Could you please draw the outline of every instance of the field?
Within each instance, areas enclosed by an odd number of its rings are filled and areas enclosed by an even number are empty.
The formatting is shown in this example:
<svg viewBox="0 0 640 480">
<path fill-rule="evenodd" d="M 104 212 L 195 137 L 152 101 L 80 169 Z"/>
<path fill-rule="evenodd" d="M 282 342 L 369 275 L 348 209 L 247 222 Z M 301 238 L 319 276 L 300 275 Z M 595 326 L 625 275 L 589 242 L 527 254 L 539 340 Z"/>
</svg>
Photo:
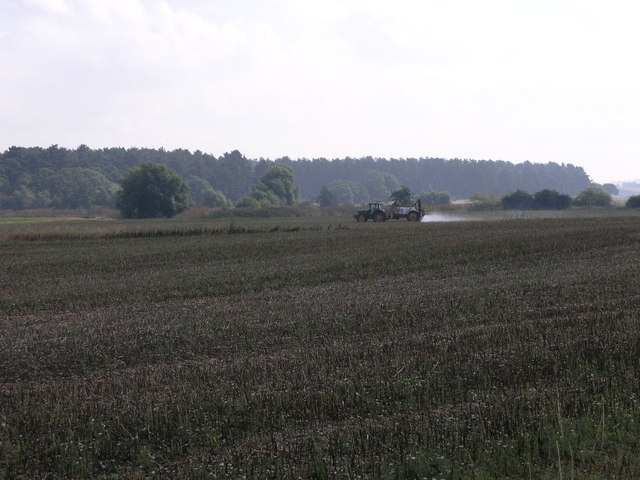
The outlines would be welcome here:
<svg viewBox="0 0 640 480">
<path fill-rule="evenodd" d="M 640 214 L 625 215 L 419 224 L 396 222 L 358 224 L 350 218 L 323 218 L 120 221 L 7 221 L 0 226 L 0 478 L 78 478 L 123 479 L 161 478 L 516 479 L 640 479 Z"/>
</svg>

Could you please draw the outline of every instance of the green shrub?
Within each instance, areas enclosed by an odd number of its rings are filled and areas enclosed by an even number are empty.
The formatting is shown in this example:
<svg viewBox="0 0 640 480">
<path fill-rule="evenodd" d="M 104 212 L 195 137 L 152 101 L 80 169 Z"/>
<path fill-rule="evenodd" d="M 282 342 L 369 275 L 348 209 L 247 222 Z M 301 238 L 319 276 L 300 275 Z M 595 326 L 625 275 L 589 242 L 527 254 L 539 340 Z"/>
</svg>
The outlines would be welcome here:
<svg viewBox="0 0 640 480">
<path fill-rule="evenodd" d="M 515 191 L 502 197 L 502 200 L 501 200 L 503 208 L 507 210 L 527 210 L 532 208 L 533 204 L 533 196 L 527 192 L 520 190 Z"/>
<path fill-rule="evenodd" d="M 124 218 L 145 218 L 172 217 L 189 208 L 193 204 L 188 186 L 174 170 L 163 165 L 147 161 L 138 167 L 131 169 L 129 173 L 121 182 L 121 189 L 117 195 L 117 206 Z"/>
<path fill-rule="evenodd" d="M 236 205 L 240 207 L 261 207 L 282 206 L 286 205 L 291 206 L 297 204 L 299 197 L 299 192 L 295 185 L 293 170 L 291 167 L 283 165 L 275 165 L 266 172 L 248 195 L 239 200 Z"/>
<path fill-rule="evenodd" d="M 201 194 L 201 204 L 205 206 L 219 207 L 228 206 L 230 202 L 222 192 L 218 190 L 212 188 L 208 188 L 203 190 Z"/>
<path fill-rule="evenodd" d="M 539 210 L 561 210 L 569 208 L 571 204 L 571 197 L 568 195 L 559 193 L 557 191 L 545 189 L 534 194 L 533 199 L 533 208 Z"/>
<path fill-rule="evenodd" d="M 640 208 L 640 195 L 635 195 L 637 196 L 633 196 L 629 197 L 626 203 L 626 207 L 629 208 Z"/>
<path fill-rule="evenodd" d="M 607 207 L 611 206 L 612 199 L 610 194 L 601 187 L 597 186 L 593 186 L 584 190 L 573 200 L 573 204 L 577 206 L 596 207 Z"/>
</svg>

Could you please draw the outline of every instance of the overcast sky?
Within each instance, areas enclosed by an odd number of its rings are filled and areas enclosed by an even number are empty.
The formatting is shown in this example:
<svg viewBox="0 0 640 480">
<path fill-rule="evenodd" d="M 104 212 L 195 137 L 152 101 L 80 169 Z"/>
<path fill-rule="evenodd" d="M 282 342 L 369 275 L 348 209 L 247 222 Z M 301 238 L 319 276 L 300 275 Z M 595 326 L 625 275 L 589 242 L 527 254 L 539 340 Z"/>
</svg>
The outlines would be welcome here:
<svg viewBox="0 0 640 480">
<path fill-rule="evenodd" d="M 0 0 L 0 152 L 11 146 L 59 146 L 184 148 L 218 154 L 237 149 L 250 158 L 375 156 L 388 158 L 433 157 L 569 163 L 582 166 L 594 181 L 603 182 L 640 178 L 640 2 L 615 0 L 189 0 Z"/>
</svg>

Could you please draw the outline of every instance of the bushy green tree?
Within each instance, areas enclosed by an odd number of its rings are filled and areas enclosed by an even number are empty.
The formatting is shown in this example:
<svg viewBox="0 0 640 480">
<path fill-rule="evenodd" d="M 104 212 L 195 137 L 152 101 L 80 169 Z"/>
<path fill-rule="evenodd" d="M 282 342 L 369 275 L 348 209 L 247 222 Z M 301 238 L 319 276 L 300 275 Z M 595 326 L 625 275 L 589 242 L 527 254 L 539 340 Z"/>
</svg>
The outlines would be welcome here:
<svg viewBox="0 0 640 480">
<path fill-rule="evenodd" d="M 297 203 L 299 196 L 298 188 L 296 188 L 293 170 L 290 166 L 284 165 L 275 165 L 268 170 L 261 178 L 256 188 L 268 192 L 273 192 L 281 201 L 285 205 L 291 206 Z"/>
<path fill-rule="evenodd" d="M 338 203 L 338 199 L 335 193 L 325 186 L 323 186 L 318 196 L 318 204 L 322 207 L 327 207 L 336 206 Z"/>
<path fill-rule="evenodd" d="M 128 218 L 139 218 L 172 217 L 188 208 L 193 204 L 188 186 L 175 171 L 163 165 L 151 162 L 146 162 L 131 170 L 127 176 L 121 180 L 121 188 L 117 196 L 117 206 L 120 210 L 123 217 Z"/>
<path fill-rule="evenodd" d="M 501 200 L 503 208 L 507 210 L 524 210 L 531 209 L 533 205 L 533 196 L 527 192 L 520 190 L 515 191 L 502 197 L 502 200 Z"/>
<path fill-rule="evenodd" d="M 610 207 L 612 200 L 611 195 L 600 186 L 591 186 L 578 194 L 573 201 L 573 204 L 577 206 L 596 207 Z"/>
<path fill-rule="evenodd" d="M 399 190 L 393 191 L 388 199 L 392 202 L 402 206 L 410 206 L 413 202 L 413 194 L 409 188 L 403 185 Z"/>
<path fill-rule="evenodd" d="M 230 203 L 226 196 L 220 191 L 210 187 L 206 189 L 201 192 L 201 205 L 213 207 L 221 207 L 229 205 Z"/>
<path fill-rule="evenodd" d="M 535 193 L 533 197 L 533 208 L 539 210 L 561 210 L 569 208 L 571 204 L 571 197 L 553 190 L 546 189 Z"/>
<path fill-rule="evenodd" d="M 274 206 L 293 205 L 298 201 L 299 193 L 295 185 L 293 170 L 290 166 L 284 165 L 276 165 L 267 170 L 266 172 L 248 195 L 239 200 L 236 205 L 240 207 L 265 207 Z"/>
<path fill-rule="evenodd" d="M 188 185 L 191 193 L 192 199 L 195 205 L 205 205 L 203 202 L 203 195 L 205 191 L 211 190 L 215 190 L 208 181 L 198 176 L 191 175 L 185 180 Z"/>
<path fill-rule="evenodd" d="M 442 192 L 431 190 L 423 192 L 420 196 L 421 202 L 426 205 L 445 205 L 451 203 L 451 197 L 450 193 L 445 191 Z"/>
<path fill-rule="evenodd" d="M 628 198 L 626 202 L 626 207 L 629 208 L 640 208 L 640 195 L 636 195 Z"/>
</svg>

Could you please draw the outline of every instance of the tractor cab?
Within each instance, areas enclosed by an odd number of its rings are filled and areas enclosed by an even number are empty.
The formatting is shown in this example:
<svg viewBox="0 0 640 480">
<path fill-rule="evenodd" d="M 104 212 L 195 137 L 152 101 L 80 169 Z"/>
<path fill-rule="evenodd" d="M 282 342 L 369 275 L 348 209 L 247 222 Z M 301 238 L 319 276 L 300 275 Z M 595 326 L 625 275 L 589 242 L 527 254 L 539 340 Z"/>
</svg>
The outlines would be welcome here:
<svg viewBox="0 0 640 480">
<path fill-rule="evenodd" d="M 368 210 L 361 210 L 353 217 L 359 222 L 365 222 L 369 220 L 372 220 L 376 222 L 384 221 L 388 218 L 380 202 L 370 202 Z"/>
<path fill-rule="evenodd" d="M 377 202 L 373 202 L 369 203 L 369 209 L 368 211 L 372 214 L 376 211 L 382 210 L 382 206 L 381 203 Z"/>
</svg>

